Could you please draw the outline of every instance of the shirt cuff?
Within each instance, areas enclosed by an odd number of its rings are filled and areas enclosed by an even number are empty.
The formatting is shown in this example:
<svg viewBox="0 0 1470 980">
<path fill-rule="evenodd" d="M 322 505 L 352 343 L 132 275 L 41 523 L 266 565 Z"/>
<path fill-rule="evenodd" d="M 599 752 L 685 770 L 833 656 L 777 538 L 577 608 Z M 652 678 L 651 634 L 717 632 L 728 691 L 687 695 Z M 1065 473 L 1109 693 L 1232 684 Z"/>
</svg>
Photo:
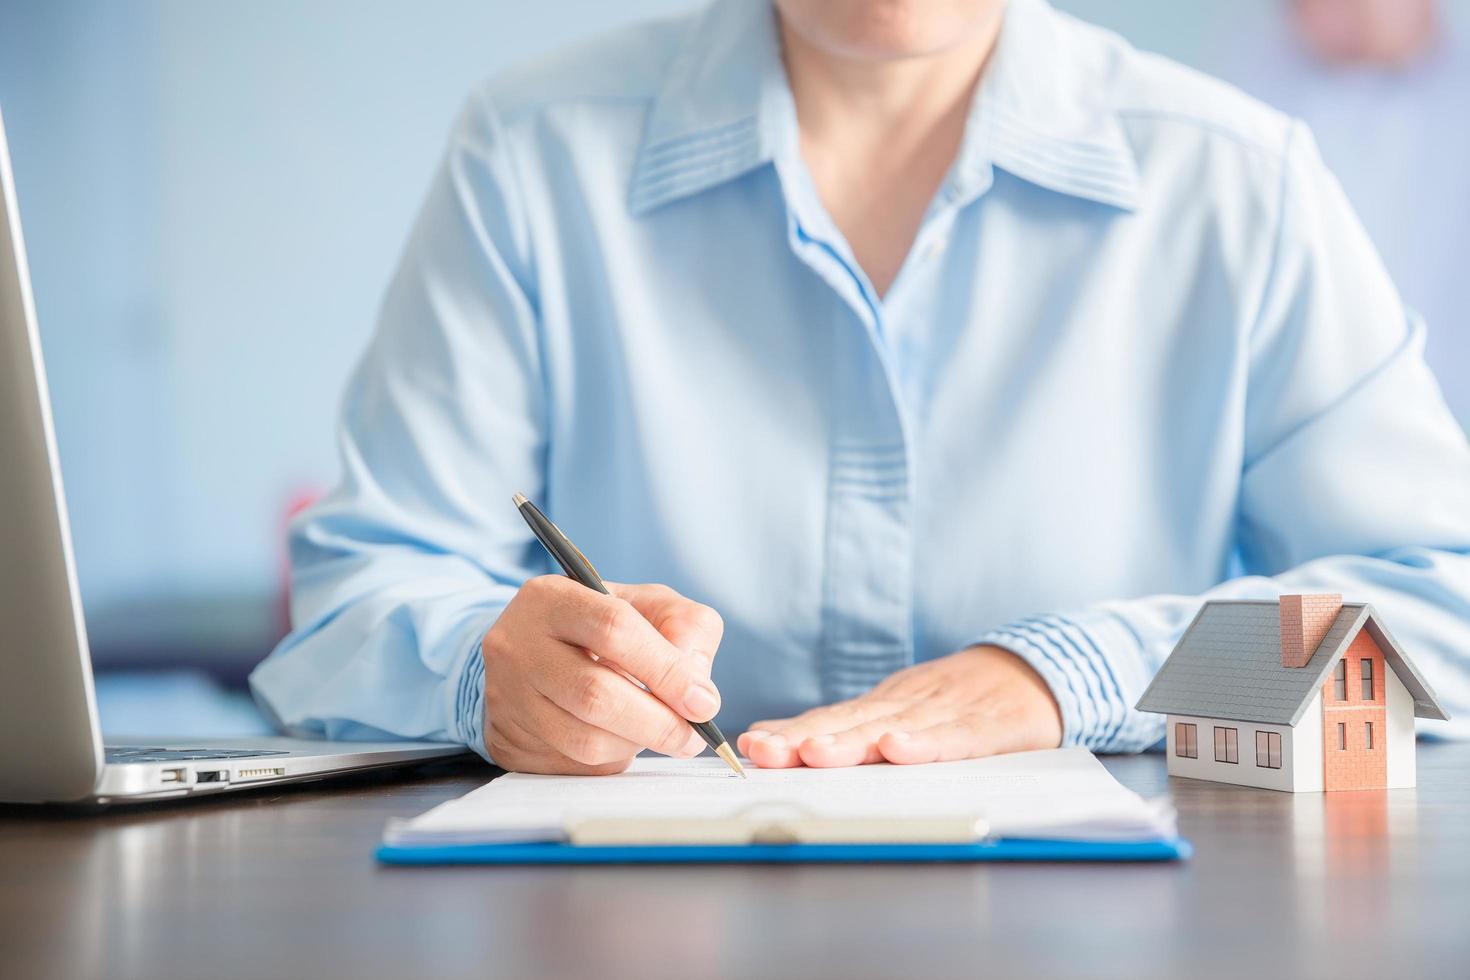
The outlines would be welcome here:
<svg viewBox="0 0 1470 980">
<path fill-rule="evenodd" d="M 454 718 L 457 739 L 494 765 L 493 760 L 487 750 L 484 739 L 484 689 L 485 677 L 482 647 L 483 637 L 482 633 L 477 635 L 460 671 L 456 699 Z"/>
<path fill-rule="evenodd" d="M 1078 745 L 1094 751 L 1141 751 L 1161 738 L 1163 719 L 1132 708 L 1149 681 L 1149 672 L 1143 662 L 1142 645 L 1134 632 L 1113 614 L 1101 609 L 1071 614 L 1049 614 L 1022 619 L 989 631 L 976 642 L 1012 651 L 1032 667 L 1045 680 L 1060 708 L 1063 730 L 1062 745 Z"/>
</svg>

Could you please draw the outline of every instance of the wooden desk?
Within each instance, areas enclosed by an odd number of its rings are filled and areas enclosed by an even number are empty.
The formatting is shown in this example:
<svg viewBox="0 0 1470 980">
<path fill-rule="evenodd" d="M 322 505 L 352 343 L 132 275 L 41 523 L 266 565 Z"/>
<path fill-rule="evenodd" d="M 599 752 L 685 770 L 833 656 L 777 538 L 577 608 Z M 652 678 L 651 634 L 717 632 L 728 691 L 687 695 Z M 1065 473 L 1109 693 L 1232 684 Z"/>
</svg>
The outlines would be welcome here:
<svg viewBox="0 0 1470 980">
<path fill-rule="evenodd" d="M 376 779 L 84 817 L 39 816 L 12 808 L 0 811 L 0 975 L 7 977 L 318 977 L 821 977 L 1409 977 L 1470 975 L 1470 745 L 1421 745 L 1418 791 L 1298 796 L 1179 780 L 1169 785 L 1160 755 L 1105 759 L 1120 780 L 1148 795 L 1171 789 L 1197 857 L 1182 865 L 1098 865 L 420 869 L 378 867 L 371 856 L 386 818 L 411 815 L 478 785 L 486 771 L 459 763 L 445 773 Z"/>
</svg>

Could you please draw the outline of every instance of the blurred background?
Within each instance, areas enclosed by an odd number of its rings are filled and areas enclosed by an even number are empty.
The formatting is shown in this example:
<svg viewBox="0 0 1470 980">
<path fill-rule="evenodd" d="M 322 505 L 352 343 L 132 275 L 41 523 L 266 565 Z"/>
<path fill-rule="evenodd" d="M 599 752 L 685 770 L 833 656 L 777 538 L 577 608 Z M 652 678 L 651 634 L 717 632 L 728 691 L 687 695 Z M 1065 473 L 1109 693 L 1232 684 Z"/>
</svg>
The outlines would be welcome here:
<svg viewBox="0 0 1470 980">
<path fill-rule="evenodd" d="M 106 731 L 145 735 L 165 710 L 171 733 L 240 734 L 262 729 L 243 689 L 243 678 L 285 630 L 283 527 L 289 512 L 335 480 L 334 422 L 339 391 L 372 329 L 378 303 L 459 103 L 473 84 L 499 69 L 619 23 L 689 9 L 690 0 L 550 0 L 298 0 L 0 0 L 0 96 L 17 180 Z M 1470 0 L 1234 0 L 1229 4 L 1149 0 L 1056 0 L 1056 6 L 1117 30 L 1136 44 L 1221 76 L 1310 123 L 1409 303 L 1428 318 L 1431 361 L 1460 420 L 1470 422 L 1470 322 L 1463 299 L 1470 219 Z"/>
</svg>

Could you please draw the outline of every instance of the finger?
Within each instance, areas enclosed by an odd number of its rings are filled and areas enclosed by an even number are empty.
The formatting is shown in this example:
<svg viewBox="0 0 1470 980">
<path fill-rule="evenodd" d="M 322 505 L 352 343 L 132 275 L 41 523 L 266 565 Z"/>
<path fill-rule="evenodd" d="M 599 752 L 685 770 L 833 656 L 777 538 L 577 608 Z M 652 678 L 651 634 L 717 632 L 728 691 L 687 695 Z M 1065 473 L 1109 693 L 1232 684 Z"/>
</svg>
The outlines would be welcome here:
<svg viewBox="0 0 1470 980">
<path fill-rule="evenodd" d="M 795 747 L 782 734 L 766 731 L 752 730 L 741 735 L 737 741 L 742 754 L 757 767 L 768 769 L 797 767 L 802 764 Z"/>
<path fill-rule="evenodd" d="M 574 761 L 588 766 L 599 766 L 636 756 L 643 746 L 604 729 L 585 722 L 545 697 L 537 695 L 528 709 L 534 728 L 549 748 Z"/>
<path fill-rule="evenodd" d="M 861 724 L 845 731 L 811 736 L 796 746 L 803 765 L 821 768 L 874 764 L 886 761 L 879 748 L 879 741 L 886 733 L 927 728 L 938 721 L 936 706 L 924 705 Z"/>
<path fill-rule="evenodd" d="M 829 734 L 848 730 L 864 723 L 893 715 L 910 706 L 909 702 L 876 698 L 869 695 L 812 709 L 793 718 L 756 722 L 750 729 L 783 735 L 791 743 L 798 743 L 814 735 Z"/>
<path fill-rule="evenodd" d="M 800 760 L 795 751 L 795 746 L 788 742 L 782 731 L 797 722 L 796 717 L 778 720 L 769 720 L 757 722 L 749 729 L 737 737 L 737 750 L 760 768 L 784 768 L 800 765 Z"/>
<path fill-rule="evenodd" d="M 805 765 L 800 749 L 815 739 L 829 738 L 827 734 L 790 738 L 779 727 L 780 723 L 760 722 L 757 726 L 737 737 L 737 747 L 742 754 L 760 768 L 788 768 Z"/>
<path fill-rule="evenodd" d="M 884 761 L 878 749 L 875 737 L 862 737 L 853 732 L 836 734 L 823 734 L 810 737 L 799 744 L 796 750 L 803 765 L 815 768 L 835 768 L 878 763 Z"/>
<path fill-rule="evenodd" d="M 668 586 L 657 584 L 626 584 L 606 582 L 607 587 L 614 595 L 627 601 L 657 629 L 670 643 L 689 654 L 699 657 L 704 662 L 706 674 L 718 650 L 724 631 L 723 620 L 714 609 L 687 598 Z"/>
<path fill-rule="evenodd" d="M 799 747 L 810 738 L 846 730 L 870 720 L 894 713 L 898 708 L 898 704 L 865 697 L 813 709 L 793 718 L 759 721 L 736 740 L 742 754 L 759 768 L 789 768 L 804 765 Z"/>
<path fill-rule="evenodd" d="M 548 658 L 544 669 L 532 678 L 532 686 L 554 706 L 583 726 L 609 734 L 634 747 L 634 753 L 646 747 L 667 755 L 690 758 L 702 751 L 704 744 L 689 722 L 622 675 L 568 647 L 566 656 Z M 572 758 L 581 758 L 574 753 L 567 752 Z"/>
<path fill-rule="evenodd" d="M 789 768 L 802 765 L 800 744 L 813 736 L 851 727 L 861 708 L 855 708 L 850 700 L 839 704 L 816 708 L 792 718 L 774 718 L 754 724 L 735 741 L 742 755 L 760 768 Z"/>
<path fill-rule="evenodd" d="M 511 719 L 501 716 L 488 725 L 486 731 L 486 746 L 498 767 L 510 771 L 545 774 L 570 775 L 606 775 L 625 771 L 633 757 L 600 765 L 587 765 L 571 759 L 552 749 L 542 740 Z"/>
<path fill-rule="evenodd" d="M 749 747 L 754 738 L 767 736 L 771 733 L 762 730 L 752 729 L 741 733 L 737 736 L 736 743 L 736 748 L 739 754 L 749 757 Z"/>
<path fill-rule="evenodd" d="M 914 764 L 975 758 L 995 754 L 999 746 L 993 726 L 983 724 L 972 718 L 961 718 L 914 731 L 898 730 L 887 733 L 880 738 L 878 745 L 881 754 L 887 761 L 897 764 Z"/>
<path fill-rule="evenodd" d="M 717 714 L 720 703 L 718 690 L 692 659 L 668 641 L 628 601 L 588 589 L 562 577 L 546 576 L 566 585 L 540 584 L 554 610 L 551 630 L 553 637 L 587 650 L 646 684 L 655 697 L 691 721 L 707 721 Z M 534 579 L 526 584 L 541 583 L 542 579 Z"/>
</svg>

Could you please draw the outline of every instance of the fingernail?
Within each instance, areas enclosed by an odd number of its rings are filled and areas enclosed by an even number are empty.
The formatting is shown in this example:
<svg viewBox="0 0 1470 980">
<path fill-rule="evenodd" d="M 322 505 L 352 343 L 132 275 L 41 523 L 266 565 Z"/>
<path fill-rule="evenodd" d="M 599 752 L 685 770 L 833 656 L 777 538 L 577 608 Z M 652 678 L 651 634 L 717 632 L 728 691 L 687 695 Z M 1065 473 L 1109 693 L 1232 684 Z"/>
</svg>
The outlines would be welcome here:
<svg viewBox="0 0 1470 980">
<path fill-rule="evenodd" d="M 830 745 L 835 743 L 836 737 L 831 734 L 823 734 L 821 735 L 813 736 L 810 740 L 815 743 L 821 745 Z"/>
<path fill-rule="evenodd" d="M 765 730 L 749 730 L 746 734 L 749 738 L 756 739 L 766 739 L 770 737 L 771 733 Z"/>
<path fill-rule="evenodd" d="M 787 742 L 784 736 L 778 734 L 762 733 L 760 737 L 764 744 L 773 748 L 786 748 Z"/>
<path fill-rule="evenodd" d="M 911 736 L 905 731 L 894 731 L 889 733 L 891 737 L 896 741 L 905 742 L 909 740 Z"/>
<path fill-rule="evenodd" d="M 684 705 L 687 713 L 698 720 L 707 720 L 715 715 L 719 707 L 719 702 L 716 694 L 712 689 L 696 683 L 689 686 L 684 695 Z"/>
</svg>

